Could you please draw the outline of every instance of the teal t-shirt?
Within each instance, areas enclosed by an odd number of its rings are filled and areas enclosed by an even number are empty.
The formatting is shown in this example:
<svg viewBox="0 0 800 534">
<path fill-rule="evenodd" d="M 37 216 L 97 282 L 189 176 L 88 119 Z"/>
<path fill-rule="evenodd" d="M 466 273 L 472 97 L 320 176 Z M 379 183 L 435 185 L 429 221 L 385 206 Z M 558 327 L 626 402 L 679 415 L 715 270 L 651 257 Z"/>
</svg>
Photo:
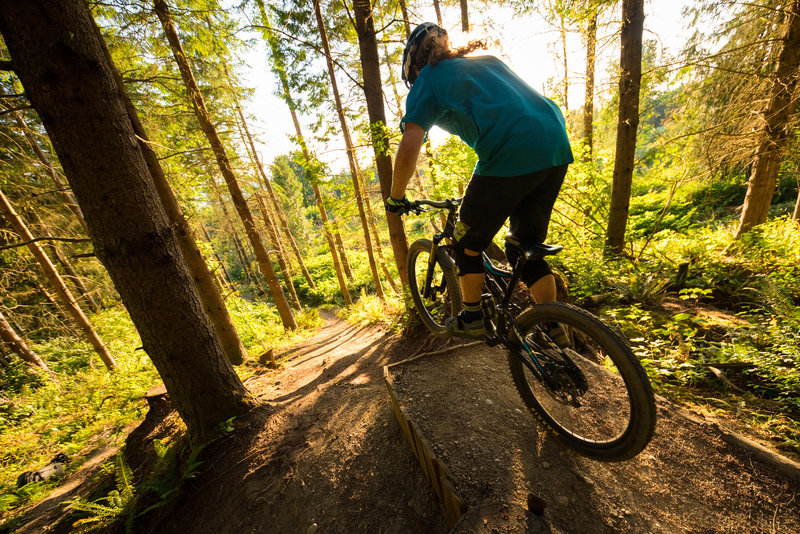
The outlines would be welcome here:
<svg viewBox="0 0 800 534">
<path fill-rule="evenodd" d="M 556 104 L 533 89 L 497 58 L 492 56 L 447 59 L 422 68 L 407 97 L 405 114 L 401 123 L 411 122 L 420 125 L 427 133 L 434 124 L 457 136 L 476 151 L 479 159 L 474 172 L 481 175 L 506 177 L 523 175 L 551 167 L 571 163 L 573 159 L 562 113 Z"/>
</svg>

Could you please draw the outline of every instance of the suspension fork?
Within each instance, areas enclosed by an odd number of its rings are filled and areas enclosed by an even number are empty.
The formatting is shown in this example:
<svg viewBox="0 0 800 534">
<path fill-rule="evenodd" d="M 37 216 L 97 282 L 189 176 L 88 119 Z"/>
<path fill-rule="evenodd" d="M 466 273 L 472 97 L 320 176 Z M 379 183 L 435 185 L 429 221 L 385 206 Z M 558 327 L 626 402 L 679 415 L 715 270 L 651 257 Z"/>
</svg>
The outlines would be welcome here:
<svg viewBox="0 0 800 534">
<path fill-rule="evenodd" d="M 435 233 L 432 240 L 432 244 L 428 262 L 428 266 L 422 293 L 423 297 L 427 298 L 431 298 L 431 290 L 439 246 L 442 241 L 446 238 L 452 238 L 455 221 L 455 207 L 451 206 L 442 232 Z"/>
<path fill-rule="evenodd" d="M 435 268 L 439 246 L 439 244 L 442 240 L 444 236 L 438 233 L 434 235 L 428 260 L 428 267 L 426 271 L 425 281 L 424 282 L 422 295 L 426 298 L 431 298 L 431 288 L 433 280 L 433 275 Z"/>
</svg>

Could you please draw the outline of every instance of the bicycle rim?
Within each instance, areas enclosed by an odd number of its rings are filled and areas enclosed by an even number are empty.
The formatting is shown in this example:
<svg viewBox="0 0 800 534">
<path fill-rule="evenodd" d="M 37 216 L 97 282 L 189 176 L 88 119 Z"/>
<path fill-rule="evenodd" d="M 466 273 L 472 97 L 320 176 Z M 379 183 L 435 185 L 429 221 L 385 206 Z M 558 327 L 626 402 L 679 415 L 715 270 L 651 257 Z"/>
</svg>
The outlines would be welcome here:
<svg viewBox="0 0 800 534">
<path fill-rule="evenodd" d="M 574 307 L 560 304 L 548 304 L 533 307 L 522 314 L 517 321 L 526 343 L 535 352 L 538 361 L 553 381 L 549 385 L 521 362 L 520 357 L 529 358 L 522 346 L 509 356 L 509 363 L 516 387 L 525 402 L 566 444 L 582 453 L 599 459 L 614 460 L 629 458 L 640 452 L 652 437 L 655 421 L 654 396 L 645 372 L 623 340 L 591 314 Z M 568 330 L 571 343 L 569 348 L 561 349 L 553 345 L 546 332 L 550 322 L 558 322 Z"/>
</svg>

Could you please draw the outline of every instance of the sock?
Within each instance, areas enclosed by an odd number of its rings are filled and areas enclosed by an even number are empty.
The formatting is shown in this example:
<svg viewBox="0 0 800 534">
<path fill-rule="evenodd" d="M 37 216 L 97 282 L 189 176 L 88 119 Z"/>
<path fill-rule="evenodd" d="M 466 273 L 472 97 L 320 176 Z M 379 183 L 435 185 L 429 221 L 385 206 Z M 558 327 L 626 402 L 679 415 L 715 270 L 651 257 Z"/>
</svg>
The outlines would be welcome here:
<svg viewBox="0 0 800 534">
<path fill-rule="evenodd" d="M 466 322 L 472 322 L 478 320 L 482 318 L 481 301 L 475 302 L 464 302 L 463 305 L 464 305 L 463 320 Z"/>
</svg>

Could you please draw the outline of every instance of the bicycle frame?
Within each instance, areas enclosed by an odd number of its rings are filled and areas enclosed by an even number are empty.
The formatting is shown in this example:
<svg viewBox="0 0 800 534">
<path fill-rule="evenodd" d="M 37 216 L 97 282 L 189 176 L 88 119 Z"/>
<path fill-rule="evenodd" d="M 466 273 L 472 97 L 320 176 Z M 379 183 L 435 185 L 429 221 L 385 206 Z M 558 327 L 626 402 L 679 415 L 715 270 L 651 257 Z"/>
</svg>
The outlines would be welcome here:
<svg viewBox="0 0 800 534">
<path fill-rule="evenodd" d="M 520 259 L 511 271 L 499 268 L 484 251 L 483 257 L 486 274 L 485 285 L 490 292 L 496 307 L 498 320 L 496 326 L 489 322 L 494 328 L 494 332 L 488 335 L 486 342 L 491 346 L 502 343 L 510 350 L 521 359 L 524 365 L 549 387 L 553 387 L 552 381 L 537 357 L 535 352 L 525 340 L 516 323 L 510 304 L 514 291 L 520 278 L 519 274 L 525 262 L 524 257 Z M 520 356 L 515 345 L 509 337 L 509 329 L 520 342 L 529 358 L 527 359 Z M 497 280 L 503 280 L 503 285 Z"/>
<path fill-rule="evenodd" d="M 490 291 L 495 307 L 498 312 L 496 325 L 487 320 L 493 331 L 486 337 L 486 343 L 491 346 L 502 343 L 522 360 L 524 365 L 548 387 L 554 388 L 555 384 L 537 357 L 535 352 L 525 340 L 516 323 L 510 304 L 514 291 L 520 278 L 519 274 L 526 261 L 522 256 L 510 271 L 497 267 L 484 251 L 482 254 L 486 273 L 486 286 Z M 443 229 L 433 235 L 432 244 L 422 294 L 426 298 L 430 298 L 437 253 L 442 241 L 446 239 L 452 239 L 457 216 L 456 211 L 462 199 L 449 199 L 442 201 L 420 200 L 414 209 L 418 214 L 427 210 L 421 206 L 428 206 L 438 209 L 446 209 L 448 213 Z M 529 358 L 525 358 L 519 355 L 518 346 L 510 339 L 509 332 L 518 339 Z M 498 280 L 503 280 L 502 285 Z"/>
</svg>

